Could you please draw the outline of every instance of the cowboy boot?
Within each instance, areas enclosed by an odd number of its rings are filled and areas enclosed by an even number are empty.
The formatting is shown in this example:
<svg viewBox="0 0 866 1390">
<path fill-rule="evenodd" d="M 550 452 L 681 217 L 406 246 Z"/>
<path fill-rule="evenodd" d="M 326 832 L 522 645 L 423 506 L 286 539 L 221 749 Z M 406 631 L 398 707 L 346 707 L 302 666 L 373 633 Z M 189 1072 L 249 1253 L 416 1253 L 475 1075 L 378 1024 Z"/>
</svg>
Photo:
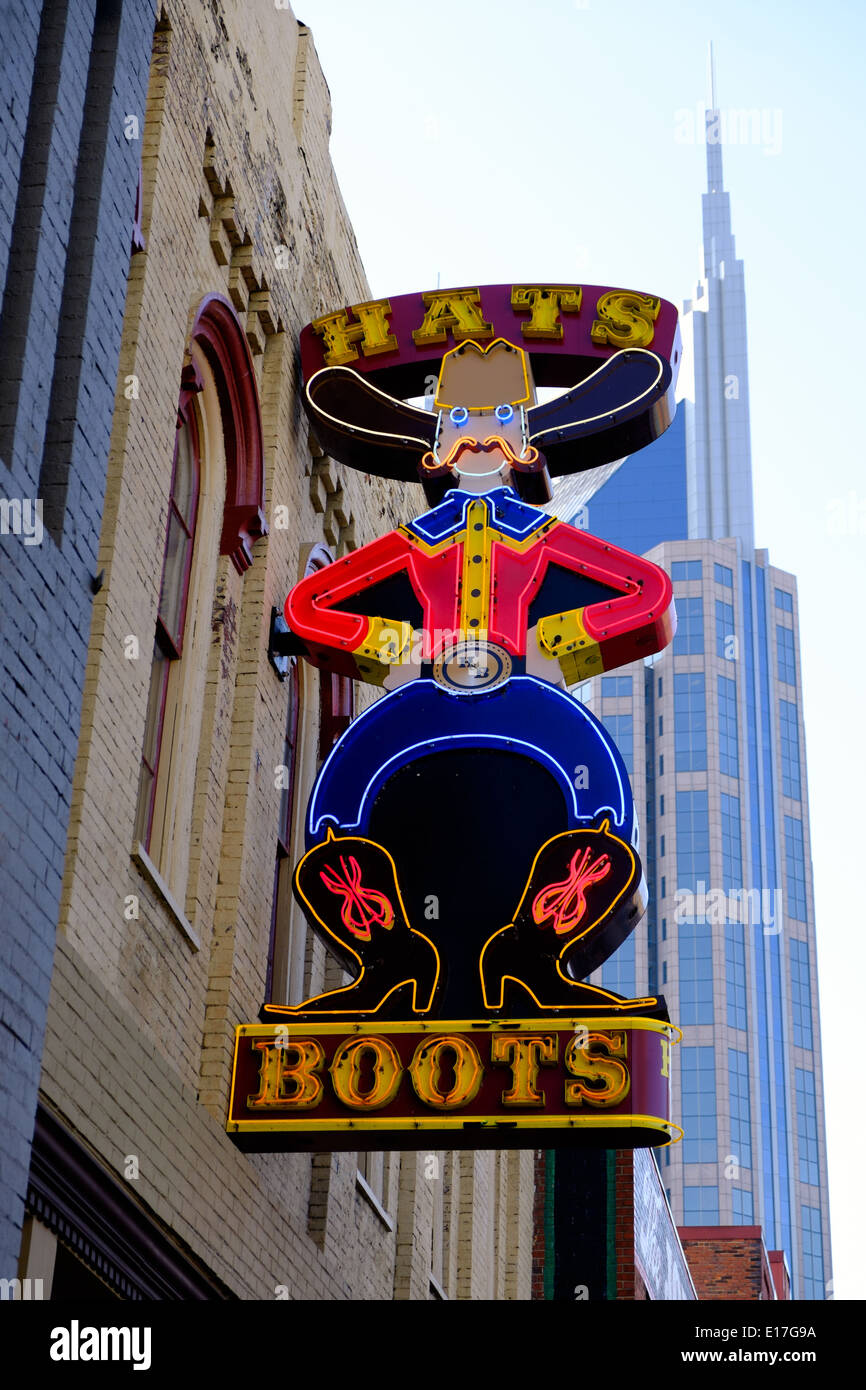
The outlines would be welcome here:
<svg viewBox="0 0 866 1390">
<path fill-rule="evenodd" d="M 357 974 L 353 982 L 281 1011 L 293 1015 L 313 1013 L 356 1015 L 378 1013 L 392 996 L 405 985 L 412 988 L 411 1013 L 424 1014 L 431 1009 L 440 971 L 439 954 L 430 939 L 411 928 L 406 917 L 392 857 L 382 846 L 358 836 L 336 837 L 330 829 L 326 839 L 305 854 L 295 870 L 294 892 L 311 924 L 347 971 Z"/>
<path fill-rule="evenodd" d="M 597 968 L 622 942 L 639 921 L 646 906 L 646 891 L 640 861 L 631 846 L 611 833 L 607 819 L 597 828 L 570 830 L 552 838 L 538 851 L 513 921 L 489 938 L 481 953 L 480 966 L 485 1007 L 503 1009 L 506 984 L 521 986 L 541 1009 L 610 1009 L 655 1005 L 655 999 L 629 999 L 580 981 Z"/>
</svg>

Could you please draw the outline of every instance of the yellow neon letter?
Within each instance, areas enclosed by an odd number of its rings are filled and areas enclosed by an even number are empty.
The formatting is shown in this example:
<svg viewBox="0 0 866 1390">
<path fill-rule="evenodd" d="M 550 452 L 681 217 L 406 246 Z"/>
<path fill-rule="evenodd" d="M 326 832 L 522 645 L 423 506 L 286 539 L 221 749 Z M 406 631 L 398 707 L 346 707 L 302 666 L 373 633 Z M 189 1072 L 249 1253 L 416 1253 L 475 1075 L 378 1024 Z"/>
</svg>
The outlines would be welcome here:
<svg viewBox="0 0 866 1390">
<path fill-rule="evenodd" d="M 565 1066 L 571 1075 L 581 1079 L 565 1082 L 564 1097 L 566 1105 L 581 1105 L 585 1102 L 592 1107 L 606 1107 L 620 1103 L 628 1095 L 630 1087 L 630 1074 L 623 1060 L 615 1060 L 627 1056 L 627 1036 L 624 1032 L 607 1034 L 591 1032 L 582 1047 L 578 1037 L 571 1038 L 565 1053 Z"/>
<path fill-rule="evenodd" d="M 670 1078 L 670 1043 L 668 1039 L 662 1038 L 660 1040 L 662 1052 L 662 1057 L 661 1076 Z"/>
<path fill-rule="evenodd" d="M 398 1053 L 389 1040 L 379 1037 L 350 1038 L 340 1046 L 334 1055 L 330 1068 L 333 1088 L 338 1098 L 349 1107 L 360 1109 L 378 1109 L 390 1103 L 398 1090 L 403 1071 Z M 365 1053 L 373 1054 L 372 1085 L 368 1091 L 360 1092 L 362 1058 Z"/>
<path fill-rule="evenodd" d="M 495 1064 L 506 1063 L 512 1066 L 512 1088 L 502 1093 L 502 1103 L 507 1106 L 516 1105 L 543 1107 L 545 1103 L 545 1093 L 536 1089 L 539 1067 L 543 1064 L 550 1064 L 558 1061 L 558 1037 L 554 1035 L 516 1036 L 497 1034 L 492 1038 L 491 1061 Z"/>
<path fill-rule="evenodd" d="M 596 308 L 598 316 L 591 328 L 591 340 L 598 345 L 610 344 L 618 348 L 636 347 L 645 348 L 652 343 L 654 335 L 653 323 L 659 314 L 660 302 L 658 298 L 634 292 L 620 291 L 611 291 L 599 296 Z"/>
<path fill-rule="evenodd" d="M 295 1039 L 279 1047 L 264 1041 L 253 1043 L 254 1048 L 261 1052 L 259 1093 L 248 1097 L 247 1104 L 249 1108 L 280 1109 L 290 1107 L 294 1109 L 311 1109 L 319 1104 L 323 1091 L 322 1083 L 317 1073 L 324 1060 L 324 1050 L 316 1039 Z"/>
<path fill-rule="evenodd" d="M 384 299 L 351 306 L 351 312 L 357 321 L 349 324 L 348 311 L 340 311 L 312 320 L 312 329 L 324 340 L 324 358 L 327 366 L 344 365 L 357 359 L 359 354 L 354 344 L 359 342 L 365 357 L 398 349 L 396 337 L 390 333 L 388 318 L 391 313 L 390 300 Z"/>
<path fill-rule="evenodd" d="M 478 288 L 464 288 L 455 290 L 426 292 L 421 295 L 427 309 L 421 327 L 411 333 L 417 347 L 427 347 L 446 343 L 450 331 L 456 341 L 467 338 L 480 339 L 489 339 L 493 337 L 493 327 L 483 319 L 480 307 L 480 293 Z"/>
<path fill-rule="evenodd" d="M 452 1109 L 469 1103 L 477 1095 L 483 1076 L 483 1070 L 479 1054 L 470 1039 L 457 1035 L 448 1035 L 421 1042 L 418 1046 L 409 1067 L 410 1076 L 416 1093 L 422 1102 L 436 1109 Z M 447 1051 L 453 1052 L 454 1085 L 444 1095 L 439 1086 L 443 1055 Z"/>
<path fill-rule="evenodd" d="M 582 298 L 582 287 L 555 285 L 514 285 L 511 294 L 511 306 L 515 309 L 529 309 L 531 315 L 529 321 L 521 324 L 521 332 L 524 339 L 535 339 L 559 341 L 563 340 L 563 326 L 560 320 L 560 312 L 578 313 L 580 309 Z"/>
</svg>

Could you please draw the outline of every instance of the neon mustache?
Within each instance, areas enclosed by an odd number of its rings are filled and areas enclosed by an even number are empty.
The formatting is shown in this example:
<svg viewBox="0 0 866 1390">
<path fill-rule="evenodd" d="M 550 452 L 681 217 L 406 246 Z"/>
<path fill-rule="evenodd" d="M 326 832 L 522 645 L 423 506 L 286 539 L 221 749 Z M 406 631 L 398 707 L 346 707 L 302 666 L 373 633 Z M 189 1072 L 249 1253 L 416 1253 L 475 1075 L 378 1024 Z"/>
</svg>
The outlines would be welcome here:
<svg viewBox="0 0 866 1390">
<path fill-rule="evenodd" d="M 481 454 L 499 450 L 505 456 L 503 465 L 510 464 L 522 470 L 532 469 L 539 459 L 538 451 L 530 445 L 522 455 L 516 454 L 509 442 L 500 435 L 490 435 L 482 442 L 471 436 L 465 436 L 454 442 L 445 459 L 440 459 L 435 449 L 425 454 L 421 461 L 421 467 L 429 472 L 456 471 L 459 460 L 464 453 Z"/>
</svg>

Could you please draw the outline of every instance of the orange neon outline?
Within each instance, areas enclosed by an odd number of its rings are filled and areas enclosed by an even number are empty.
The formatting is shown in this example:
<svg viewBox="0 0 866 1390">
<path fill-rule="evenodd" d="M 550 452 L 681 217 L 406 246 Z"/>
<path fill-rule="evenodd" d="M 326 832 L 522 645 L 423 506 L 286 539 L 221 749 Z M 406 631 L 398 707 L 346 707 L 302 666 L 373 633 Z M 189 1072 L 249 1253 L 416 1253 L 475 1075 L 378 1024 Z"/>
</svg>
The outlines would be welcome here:
<svg viewBox="0 0 866 1390">
<path fill-rule="evenodd" d="M 321 841 L 306 852 L 294 870 L 294 886 L 313 918 L 331 938 L 339 944 L 341 954 L 347 951 L 356 958 L 360 967 L 360 973 L 351 983 L 312 997 L 297 1006 L 267 1004 L 263 1005 L 265 1012 L 291 1017 L 303 1012 L 318 1001 L 348 993 L 360 983 L 365 971 L 364 963 L 356 951 L 333 932 L 319 916 L 300 887 L 298 876 L 305 861 L 325 843 L 349 840 L 370 844 L 385 854 L 392 866 L 397 897 L 403 919 L 409 932 L 425 940 L 433 950 L 436 961 L 436 969 L 429 999 L 425 1007 L 419 1009 L 417 1000 L 418 980 L 410 976 L 391 987 L 374 1009 L 363 1009 L 356 1006 L 346 1009 L 331 1009 L 326 1012 L 359 1017 L 377 1014 L 391 995 L 408 984 L 412 984 L 412 1011 L 424 1014 L 432 1008 L 441 971 L 441 959 L 434 943 L 427 936 L 410 925 L 403 901 L 395 862 L 389 852 L 382 846 L 364 836 L 336 836 L 329 825 L 325 841 Z"/>
<path fill-rule="evenodd" d="M 476 1098 L 484 1075 L 484 1069 L 479 1052 L 470 1038 L 464 1034 L 450 1033 L 419 1042 L 406 1069 L 418 1100 L 435 1110 L 453 1110 L 469 1104 Z M 450 1046 L 458 1060 L 455 1066 L 455 1087 L 442 1098 L 438 1088 L 438 1082 L 441 1075 L 441 1065 L 436 1054 L 445 1046 Z M 461 1053 L 463 1044 L 468 1044 L 475 1059 L 473 1075 L 462 1099 L 449 1104 L 449 1099 L 457 1092 L 459 1072 L 458 1068 L 462 1066 Z M 417 1077 L 422 1065 L 429 1065 L 430 1094 L 440 1096 L 440 1100 L 432 1100 L 421 1094 Z M 419 1055 L 425 1047 L 430 1049 L 430 1055 L 419 1061 Z"/>
<path fill-rule="evenodd" d="M 454 461 L 466 445 L 478 445 L 482 442 L 474 436 L 466 435 L 456 440 L 443 460 L 438 460 L 432 449 L 425 452 L 418 466 L 427 473 L 434 475 L 441 471 L 454 472 L 456 465 Z M 489 472 L 499 471 L 507 465 L 514 466 L 522 466 L 527 471 L 532 471 L 539 460 L 539 451 L 529 444 L 526 454 L 518 455 L 508 441 L 502 435 L 486 435 L 482 445 L 498 444 L 505 458 L 505 462 Z"/>
<path fill-rule="evenodd" d="M 620 1104 L 631 1093 L 631 1071 L 628 1062 L 628 1030 L 619 1030 L 619 1037 L 615 1042 L 623 1048 L 622 1057 L 610 1051 L 606 1054 L 593 1054 L 588 1051 L 593 1039 L 614 1042 L 614 1037 L 598 1031 L 588 1032 L 586 1042 L 579 1047 L 575 1046 L 578 1040 L 576 1035 L 567 1043 L 563 1055 L 562 1062 L 571 1079 L 564 1082 L 564 1104 L 586 1104 L 603 1108 Z M 586 1078 L 569 1068 L 569 1057 L 574 1057 L 575 1050 L 581 1052 L 588 1063 L 593 1060 L 614 1063 L 620 1068 L 622 1074 L 618 1090 L 594 1092 L 585 1084 Z M 573 1101 L 568 1099 L 568 1086 L 577 1088 L 578 1098 Z"/>
<path fill-rule="evenodd" d="M 503 1106 L 519 1105 L 542 1108 L 546 1105 L 545 1091 L 538 1088 L 539 1073 L 543 1065 L 551 1065 L 559 1062 L 559 1035 L 548 1032 L 545 1036 L 523 1036 L 498 1032 L 491 1034 L 490 1060 L 492 1066 L 511 1067 L 511 1089 L 501 1091 L 500 1102 Z M 519 1056 L 519 1045 L 522 1041 L 527 1047 L 528 1074 L 526 1078 L 526 1090 L 534 1093 L 534 1098 L 520 1100 L 517 1095 L 518 1082 L 517 1071 Z M 543 1048 L 548 1043 L 552 1043 L 552 1056 L 544 1059 L 538 1056 L 533 1064 L 532 1057 L 533 1044 Z M 513 1045 L 515 1050 L 513 1060 L 509 1057 L 497 1055 L 497 1044 Z"/>
<path fill-rule="evenodd" d="M 481 357 L 485 357 L 499 344 L 503 344 L 519 354 L 524 384 L 524 395 L 509 401 L 510 405 L 519 405 L 531 400 L 531 392 L 527 367 L 527 357 L 526 350 L 504 337 L 497 337 L 483 346 L 473 338 L 465 338 L 454 347 L 443 354 L 441 361 L 438 382 L 441 383 L 446 360 L 451 356 L 462 352 L 468 347 L 474 347 Z M 497 401 L 488 405 L 465 407 L 471 414 L 481 414 L 492 413 L 498 405 L 505 402 Z M 434 407 L 438 410 L 450 410 L 454 404 L 439 400 L 439 387 L 437 382 L 437 394 L 434 400 Z"/>
<path fill-rule="evenodd" d="M 328 1069 L 335 1096 L 346 1108 L 358 1109 L 364 1112 L 390 1105 L 395 1098 L 404 1074 L 404 1068 L 398 1052 L 389 1038 L 376 1035 L 366 1037 L 350 1036 L 337 1046 Z M 344 1085 L 342 1075 L 339 1084 L 336 1079 L 344 1062 L 349 1073 L 345 1090 L 347 1094 L 354 1088 L 352 1084 L 355 1077 L 360 1071 L 357 1054 L 365 1048 L 375 1052 L 374 1044 L 383 1044 L 390 1054 L 387 1061 L 392 1071 L 386 1085 L 385 1099 L 377 1099 L 380 1083 L 374 1063 L 374 1087 L 365 1096 L 356 1090 L 357 1100 L 346 1099 L 340 1088 Z M 381 1063 L 381 1071 L 386 1071 L 386 1063 Z M 349 1049 L 354 1049 L 354 1055 L 348 1056 Z"/>
<path fill-rule="evenodd" d="M 320 1054 L 314 1065 L 303 1071 L 300 1063 L 296 1066 L 287 1068 L 289 1075 L 293 1076 L 300 1072 L 303 1078 L 310 1078 L 316 1082 L 318 1089 L 313 1093 L 313 1098 L 304 1103 L 291 1098 L 283 1097 L 272 1103 L 261 1101 L 256 1105 L 256 1096 L 251 1094 L 247 1096 L 246 1105 L 247 1110 L 266 1110 L 278 1108 L 281 1100 L 284 1109 L 286 1102 L 296 1105 L 299 1110 L 309 1110 L 318 1107 L 324 1095 L 324 1084 L 319 1071 L 325 1061 L 325 1051 L 318 1038 L 300 1038 L 292 1044 L 301 1055 L 301 1061 L 305 1060 L 302 1045 L 307 1042 L 315 1044 Z M 252 1044 L 253 1049 L 261 1051 L 259 1078 L 261 1091 L 265 1086 L 265 1075 L 269 1051 L 284 1051 L 283 1046 L 277 1047 L 276 1042 L 266 1039 L 262 1039 Z M 278 1087 L 282 1082 L 284 1073 L 282 1071 L 277 1079 Z"/>
<path fill-rule="evenodd" d="M 649 997 L 618 1001 L 616 997 L 599 987 L 574 980 L 563 972 L 560 963 L 576 942 L 582 939 L 612 912 L 616 905 L 634 883 L 637 860 L 630 846 L 610 831 L 610 822 L 606 818 L 599 827 L 585 827 L 585 833 L 606 834 L 628 851 L 633 871 L 624 887 L 609 906 L 576 936 L 566 943 L 556 960 L 556 971 L 565 983 L 576 989 L 593 991 L 603 997 L 599 1005 L 581 1004 L 579 1008 L 648 1006 L 657 1003 L 657 998 Z M 573 1007 L 567 1004 L 547 1005 L 541 1003 L 529 985 L 518 977 L 506 974 L 501 978 L 499 1003 L 491 1003 L 487 995 L 483 967 L 485 953 L 496 937 L 513 928 L 515 924 L 513 920 L 492 934 L 484 944 L 479 957 L 478 966 L 485 1008 L 498 1009 L 504 1007 L 504 987 L 507 979 L 519 985 L 529 994 L 540 1009 L 559 1009 Z M 522 895 L 514 915 L 518 917 L 526 900 L 534 871 L 539 858 L 549 844 L 574 832 L 566 831 L 551 837 L 540 848 L 536 854 Z"/>
</svg>

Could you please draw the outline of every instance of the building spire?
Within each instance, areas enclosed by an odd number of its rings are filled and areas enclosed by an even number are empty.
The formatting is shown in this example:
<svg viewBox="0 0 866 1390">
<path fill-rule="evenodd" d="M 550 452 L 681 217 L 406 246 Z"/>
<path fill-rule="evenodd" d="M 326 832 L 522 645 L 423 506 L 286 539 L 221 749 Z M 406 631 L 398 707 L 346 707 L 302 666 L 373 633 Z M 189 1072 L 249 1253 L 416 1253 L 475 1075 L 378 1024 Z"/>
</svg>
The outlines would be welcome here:
<svg viewBox="0 0 866 1390">
<path fill-rule="evenodd" d="M 716 77 L 713 45 L 711 40 L 708 45 L 708 99 L 710 104 L 705 111 L 705 132 L 707 171 L 707 190 L 702 199 L 703 213 L 703 248 L 704 276 L 716 277 L 723 273 L 723 265 L 731 265 L 736 257 L 734 238 L 732 233 L 729 196 L 724 189 L 722 158 L 722 146 L 725 130 L 723 114 L 717 105 Z"/>
<path fill-rule="evenodd" d="M 705 112 L 705 133 L 707 156 L 707 193 L 712 194 L 723 193 L 722 145 L 722 124 L 719 110 L 716 101 L 715 67 L 712 41 L 708 43 L 708 95 L 709 105 Z"/>
</svg>

